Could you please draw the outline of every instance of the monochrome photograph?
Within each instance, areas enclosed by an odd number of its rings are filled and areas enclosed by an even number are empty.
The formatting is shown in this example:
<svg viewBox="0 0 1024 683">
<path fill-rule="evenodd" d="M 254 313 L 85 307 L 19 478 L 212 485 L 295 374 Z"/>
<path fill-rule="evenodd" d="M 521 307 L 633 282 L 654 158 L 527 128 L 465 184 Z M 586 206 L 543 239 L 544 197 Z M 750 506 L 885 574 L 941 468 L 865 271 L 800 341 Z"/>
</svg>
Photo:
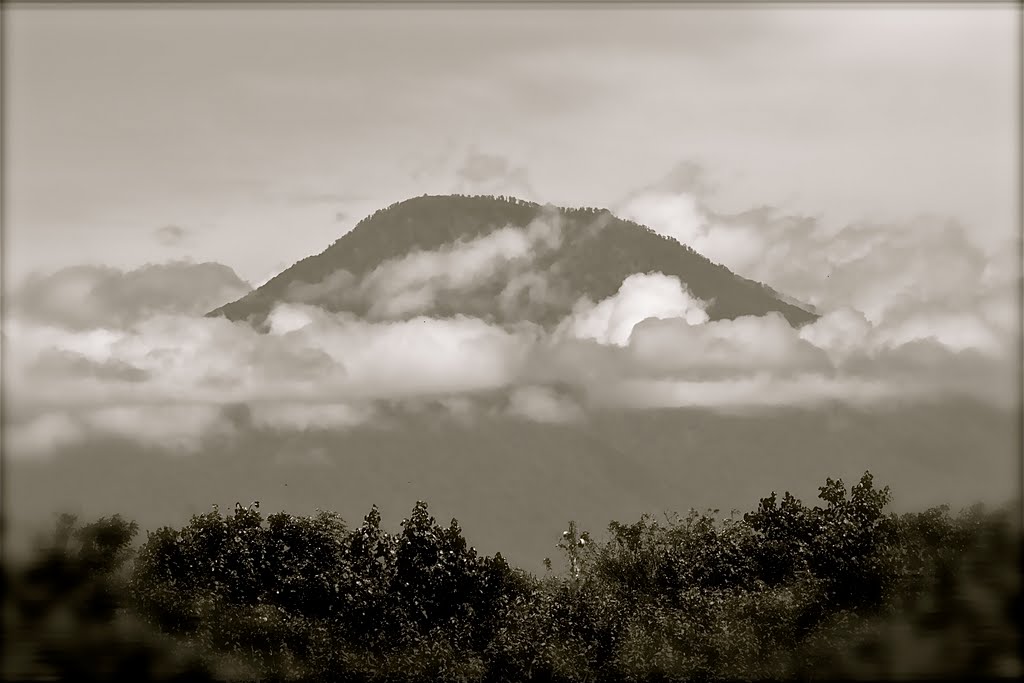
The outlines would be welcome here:
<svg viewBox="0 0 1024 683">
<path fill-rule="evenodd" d="M 2 12 L 1 303 L 3 680 L 450 683 L 916 680 L 1017 680 L 1021 675 L 1022 428 L 1021 11 L 1020 3 L 480 2 L 4 2 Z"/>
</svg>

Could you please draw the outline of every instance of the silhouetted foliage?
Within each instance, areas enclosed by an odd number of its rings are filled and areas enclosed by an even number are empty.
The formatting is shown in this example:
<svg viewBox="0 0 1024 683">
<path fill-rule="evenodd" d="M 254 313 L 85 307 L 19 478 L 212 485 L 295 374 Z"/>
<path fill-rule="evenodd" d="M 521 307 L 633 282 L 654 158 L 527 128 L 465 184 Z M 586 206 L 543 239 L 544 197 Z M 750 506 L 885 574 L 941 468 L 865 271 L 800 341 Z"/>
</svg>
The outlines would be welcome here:
<svg viewBox="0 0 1024 683">
<path fill-rule="evenodd" d="M 374 507 L 359 528 L 349 531 L 339 517 L 325 512 L 308 519 L 278 513 L 264 522 L 258 512 L 241 509 L 226 517 L 213 513 L 194 517 L 183 530 L 161 529 L 151 534 L 139 554 L 132 583 L 139 612 L 168 632 L 185 636 L 207 647 L 255 659 L 264 675 L 277 677 L 351 674 L 351 653 L 359 653 L 361 665 L 422 647 L 437 637 L 461 652 L 482 651 L 502 622 L 507 603 L 526 590 L 529 579 L 511 569 L 501 557 L 482 558 L 466 542 L 456 521 L 443 528 L 428 514 L 425 503 L 418 503 L 397 536 L 382 531 L 380 514 Z"/>
<path fill-rule="evenodd" d="M 196 681 L 215 680 L 215 666 L 197 653 L 162 635 L 125 609 L 129 596 L 123 570 L 131 555 L 131 542 L 137 532 L 137 525 L 116 515 L 81 526 L 73 515 L 61 515 L 51 536 L 39 540 L 35 555 L 23 564 L 3 567 L 3 680 L 65 680 L 69 681 L 160 680 Z"/>
<path fill-rule="evenodd" d="M 954 517 L 946 507 L 898 516 L 884 511 L 891 495 L 866 473 L 852 488 L 829 478 L 819 491 L 819 505 L 807 506 L 789 494 L 764 497 L 754 512 L 724 516 L 718 510 L 610 523 L 603 539 L 569 524 L 557 542 L 565 568 L 539 578 L 513 568 L 500 556 L 482 557 L 467 542 L 456 519 L 440 526 L 420 501 L 394 534 L 385 530 L 375 506 L 355 529 L 329 511 L 307 517 L 245 509 L 194 516 L 185 527 L 154 530 L 130 563 L 134 525 L 114 516 L 83 527 L 67 516 L 30 566 L 6 574 L 5 617 L 23 667 L 30 649 L 37 669 L 75 680 L 100 679 L 129 671 L 135 681 L 189 674 L 259 680 L 452 681 L 654 681 L 1019 676 L 1020 527 L 1010 511 L 972 508 Z M 63 638 L 45 634 L 59 612 Z"/>
</svg>

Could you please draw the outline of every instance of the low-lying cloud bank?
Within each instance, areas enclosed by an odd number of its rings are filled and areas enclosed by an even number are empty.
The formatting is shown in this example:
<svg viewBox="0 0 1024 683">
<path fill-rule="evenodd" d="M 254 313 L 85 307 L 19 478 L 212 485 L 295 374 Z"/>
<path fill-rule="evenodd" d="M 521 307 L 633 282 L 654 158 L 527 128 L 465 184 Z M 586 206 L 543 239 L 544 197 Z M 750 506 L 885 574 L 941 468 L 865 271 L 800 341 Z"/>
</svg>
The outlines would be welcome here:
<svg viewBox="0 0 1024 683">
<path fill-rule="evenodd" d="M 15 456 L 41 455 L 92 437 L 125 438 L 186 453 L 201 450 L 206 442 L 254 429 L 302 432 L 388 424 L 393 415 L 432 409 L 459 421 L 495 415 L 541 422 L 581 422 L 596 411 L 686 407 L 739 412 L 837 402 L 884 409 L 895 401 L 923 401 L 966 395 L 1011 409 L 1017 396 L 1015 290 L 992 266 L 972 261 L 925 278 L 907 253 L 888 255 L 875 233 L 835 251 L 832 273 L 852 288 L 843 305 L 833 284 L 823 284 L 822 318 L 795 329 L 779 314 L 710 322 L 707 302 L 695 298 L 678 279 L 658 273 L 637 273 L 625 279 L 616 294 L 602 301 L 579 300 L 562 322 L 549 331 L 528 322 L 502 326 L 474 316 L 428 317 L 420 314 L 443 296 L 456 296 L 498 276 L 506 286 L 543 288 L 547 276 L 536 259 L 563 239 L 557 221 L 544 215 L 525 229 L 505 228 L 475 240 L 386 262 L 358 281 L 343 272 L 296 290 L 270 314 L 266 331 L 201 314 L 248 289 L 228 268 L 214 264 L 170 264 L 126 272 L 84 266 L 33 279 L 13 296 L 5 325 L 7 414 L 5 451 Z M 364 297 L 371 305 L 367 316 L 330 312 L 303 302 L 329 291 Z M 902 266 L 886 271 L 877 264 L 900 257 Z M 842 275 L 843 266 L 877 277 Z M 961 248 L 952 238 L 934 246 Z M 736 259 L 745 258 L 743 249 L 728 252 Z"/>
<path fill-rule="evenodd" d="M 33 274 L 20 284 L 8 298 L 7 314 L 22 320 L 74 330 L 124 327 L 152 315 L 163 313 L 185 313 L 201 315 L 227 301 L 237 299 L 252 290 L 229 266 L 213 262 L 195 263 L 184 261 L 174 261 L 168 263 L 150 264 L 128 271 L 106 266 L 82 265 L 64 268 L 49 274 Z"/>
<path fill-rule="evenodd" d="M 840 227 L 824 225 L 815 217 L 789 214 L 770 206 L 733 214 L 718 213 L 707 206 L 705 192 L 672 192 L 656 186 L 626 199 L 615 213 L 687 244 L 703 255 L 743 275 L 765 283 L 823 312 L 852 308 L 876 327 L 883 327 L 896 341 L 938 336 L 950 347 L 968 348 L 980 343 L 994 348 L 1002 337 L 1014 337 L 1019 319 L 1020 236 L 1009 230 L 1003 239 L 980 244 L 965 227 L 952 220 L 923 216 L 898 224 L 857 223 Z"/>
</svg>

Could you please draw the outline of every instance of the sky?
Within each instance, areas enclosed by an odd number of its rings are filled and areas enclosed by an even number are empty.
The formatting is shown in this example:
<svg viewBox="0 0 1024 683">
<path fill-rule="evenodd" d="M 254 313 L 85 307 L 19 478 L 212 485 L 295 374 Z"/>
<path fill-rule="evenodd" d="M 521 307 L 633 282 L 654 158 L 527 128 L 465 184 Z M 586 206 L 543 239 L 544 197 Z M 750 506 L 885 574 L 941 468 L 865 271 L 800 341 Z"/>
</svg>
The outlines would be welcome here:
<svg viewBox="0 0 1024 683">
<path fill-rule="evenodd" d="M 499 417 L 542 425 L 580 425 L 598 415 L 697 409 L 728 416 L 839 405 L 879 412 L 967 399 L 998 410 L 1007 435 L 1019 410 L 1020 250 L 1018 14 L 1012 6 L 961 7 L 945 3 L 932 6 L 533 7 L 198 6 L 146 7 L 6 6 L 4 198 L 5 453 L 39 466 L 37 482 L 75 462 L 119 442 L 172 454 L 210 454 L 212 445 L 263 433 L 320 437 L 437 410 L 460 424 Z M 542 204 L 607 207 L 819 311 L 821 318 L 798 329 L 776 314 L 717 321 L 680 279 L 659 273 L 633 273 L 605 300 L 580 299 L 553 330 L 528 323 L 503 327 L 473 316 L 429 318 L 430 303 L 464 295 L 497 272 L 508 281 L 498 304 L 558 295 L 556 283 L 536 265 L 566 240 L 558 215 L 542 211 L 533 223 L 383 262 L 360 280 L 338 272 L 276 306 L 267 333 L 202 314 L 241 296 L 303 257 L 319 253 L 374 211 L 410 196 L 451 193 L 515 195 Z M 914 452 L 952 414 L 976 414 L 946 407 L 886 446 Z M 332 314 L 302 299 L 314 292 L 367 298 L 369 315 Z M 963 418 L 961 438 L 987 431 L 988 418 Z M 1005 460 L 988 460 L 985 481 L 1004 481 Z M 44 500 L 43 485 L 22 498 Z"/>
<path fill-rule="evenodd" d="M 970 240 L 993 253 L 1016 235 L 1016 29 L 1012 7 L 749 7 L 434 7 L 417 9 L 316 5 L 300 8 L 258 4 L 244 7 L 19 7 L 7 10 L 5 198 L 7 283 L 18 282 L 30 272 L 86 262 L 124 267 L 177 259 L 223 262 L 254 285 L 306 255 L 319 252 L 371 211 L 408 196 L 459 191 L 499 191 L 563 205 L 617 206 L 640 189 L 670 182 L 679 165 L 698 164 L 708 178 L 718 210 L 739 211 L 766 205 L 818 217 L 833 227 L 855 220 L 898 222 L 926 213 L 960 220 Z"/>
</svg>

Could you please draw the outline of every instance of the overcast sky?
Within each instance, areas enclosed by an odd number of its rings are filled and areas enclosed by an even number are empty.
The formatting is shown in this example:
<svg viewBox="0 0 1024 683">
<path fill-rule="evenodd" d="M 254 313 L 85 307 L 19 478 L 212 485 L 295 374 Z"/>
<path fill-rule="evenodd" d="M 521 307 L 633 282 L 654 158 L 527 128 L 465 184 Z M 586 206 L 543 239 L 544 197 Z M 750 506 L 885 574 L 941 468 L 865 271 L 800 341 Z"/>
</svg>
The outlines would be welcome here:
<svg viewBox="0 0 1024 683">
<path fill-rule="evenodd" d="M 720 211 L 741 211 L 763 205 L 821 216 L 823 225 L 861 219 L 898 223 L 922 213 L 956 218 L 977 247 L 996 253 L 1016 235 L 1016 23 L 1012 8 L 898 7 L 670 7 L 367 8 L 321 5 L 301 8 L 256 4 L 244 7 L 82 8 L 9 8 L 4 58 L 7 122 L 5 263 L 11 283 L 30 273 L 84 262 L 127 267 L 184 258 L 225 263 L 251 283 L 323 248 L 380 205 L 423 193 L 496 191 L 562 204 L 616 207 L 641 189 L 679 181 L 679 164 L 699 163 L 713 188 L 703 199 Z"/>
</svg>

